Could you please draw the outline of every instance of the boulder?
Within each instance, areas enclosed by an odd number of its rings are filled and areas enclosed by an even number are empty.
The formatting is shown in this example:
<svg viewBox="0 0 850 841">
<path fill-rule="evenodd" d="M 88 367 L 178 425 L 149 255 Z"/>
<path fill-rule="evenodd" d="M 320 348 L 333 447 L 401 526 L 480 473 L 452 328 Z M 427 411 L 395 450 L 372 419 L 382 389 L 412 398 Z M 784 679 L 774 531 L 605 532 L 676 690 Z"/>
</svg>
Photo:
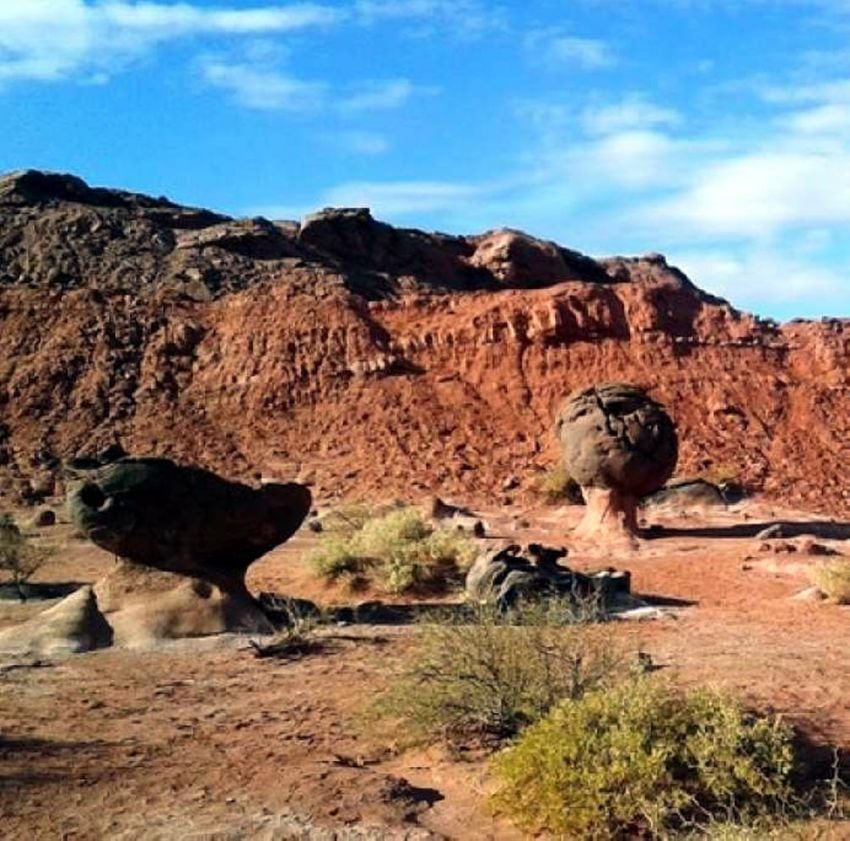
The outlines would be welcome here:
<svg viewBox="0 0 850 841">
<path fill-rule="evenodd" d="M 38 614 L 22 624 L 0 631 L 0 653 L 24 656 L 56 656 L 84 652 L 111 644 L 113 632 L 99 611 L 92 587 L 83 586 L 52 607 Z"/>
<path fill-rule="evenodd" d="M 566 401 L 557 415 L 556 432 L 562 444 L 565 468 L 581 487 L 587 506 L 583 520 L 574 536 L 607 541 L 614 540 L 634 547 L 637 533 L 637 503 L 638 499 L 661 489 L 672 475 L 677 462 L 678 442 L 675 426 L 663 407 L 636 386 L 615 383 L 596 386 L 573 393 Z"/>
<path fill-rule="evenodd" d="M 137 564 L 201 579 L 229 592 L 245 592 L 244 577 L 250 564 L 295 533 L 310 510 L 311 496 L 307 488 L 297 483 L 267 484 L 258 489 L 227 480 L 201 468 L 179 465 L 166 459 L 125 457 L 106 465 L 78 472 L 78 483 L 69 496 L 70 517 L 83 534 L 106 551 Z"/>
<path fill-rule="evenodd" d="M 51 508 L 41 508 L 35 515 L 32 520 L 32 525 L 35 527 L 47 527 L 55 525 L 56 521 L 56 514 Z"/>
<path fill-rule="evenodd" d="M 567 555 L 567 549 L 548 547 L 537 544 L 520 545 L 504 543 L 481 554 L 469 570 L 465 584 L 467 598 L 475 603 L 495 605 L 499 610 L 509 609 L 520 600 L 550 597 L 568 598 L 577 601 L 598 599 L 600 607 L 620 596 L 628 596 L 630 589 L 630 577 L 628 573 L 606 570 L 592 574 L 578 573 L 558 562 Z"/>
<path fill-rule="evenodd" d="M 725 506 L 727 501 L 722 488 L 708 481 L 701 479 L 686 480 L 669 483 L 659 490 L 642 498 L 640 502 L 642 507 L 658 507 L 665 506 L 683 508 L 692 507 Z"/>
</svg>

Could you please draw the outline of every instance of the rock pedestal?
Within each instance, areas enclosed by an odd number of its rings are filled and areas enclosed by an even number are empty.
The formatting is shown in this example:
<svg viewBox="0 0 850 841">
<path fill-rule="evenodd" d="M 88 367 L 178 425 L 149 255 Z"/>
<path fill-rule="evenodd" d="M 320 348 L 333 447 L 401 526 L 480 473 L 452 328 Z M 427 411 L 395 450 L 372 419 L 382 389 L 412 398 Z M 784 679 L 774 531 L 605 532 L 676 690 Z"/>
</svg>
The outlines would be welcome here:
<svg viewBox="0 0 850 841">
<path fill-rule="evenodd" d="M 678 441 L 674 424 L 662 406 L 637 387 L 625 384 L 604 384 L 576 392 L 567 399 L 557 416 L 556 431 L 563 447 L 564 461 L 567 471 L 580 485 L 587 504 L 584 518 L 574 533 L 574 537 L 635 547 L 638 533 L 637 516 L 638 499 L 664 486 L 675 469 L 678 453 Z"/>
<path fill-rule="evenodd" d="M 23 625 L 0 634 L 0 652 L 31 654 L 74 653 L 108 645 L 136 648 L 166 640 L 234 632 L 267 633 L 275 629 L 257 600 L 248 591 L 244 580 L 248 565 L 291 536 L 310 511 L 310 490 L 298 484 L 270 484 L 257 489 L 229 481 L 199 468 L 182 466 L 164 459 L 122 457 L 112 460 L 80 460 L 66 467 L 75 484 L 68 502 L 73 522 L 95 544 L 119 557 L 116 567 L 92 587 L 85 587 Z"/>
</svg>

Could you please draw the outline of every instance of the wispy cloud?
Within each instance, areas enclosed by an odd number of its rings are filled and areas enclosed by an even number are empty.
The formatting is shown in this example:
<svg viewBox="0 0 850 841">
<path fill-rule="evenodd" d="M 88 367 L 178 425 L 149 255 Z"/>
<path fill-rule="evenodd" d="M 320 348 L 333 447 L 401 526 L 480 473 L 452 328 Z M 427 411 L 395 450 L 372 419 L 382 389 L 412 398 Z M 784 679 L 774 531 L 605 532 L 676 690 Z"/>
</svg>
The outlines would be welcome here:
<svg viewBox="0 0 850 841">
<path fill-rule="evenodd" d="M 120 69 L 158 44 L 205 35 L 254 36 L 286 33 L 334 24 L 344 18 L 344 12 L 332 6 L 309 3 L 247 7 L 210 7 L 196 3 L 133 3 L 114 0 L 107 2 L 86 2 L 82 0 L 4 0 L 0 5 L 0 81 L 25 80 L 51 81 L 98 76 Z"/>
<path fill-rule="evenodd" d="M 617 64 L 617 57 L 610 45 L 603 40 L 578 36 L 555 29 L 532 30 L 525 36 L 525 44 L 529 54 L 535 61 L 550 68 L 577 67 L 586 70 L 601 70 L 613 67 Z"/>
<path fill-rule="evenodd" d="M 418 213 L 448 210 L 456 211 L 459 206 L 473 203 L 492 191 L 491 186 L 434 181 L 398 181 L 394 182 L 348 182 L 332 188 L 323 195 L 323 204 L 334 206 L 368 206 L 378 215 L 392 217 Z"/>
<path fill-rule="evenodd" d="M 338 102 L 338 109 L 344 113 L 355 113 L 374 110 L 383 110 L 397 108 L 405 104 L 414 94 L 423 92 L 432 93 L 437 91 L 433 88 L 417 88 L 410 79 L 405 78 L 383 80 L 375 80 L 357 83 L 352 91 Z"/>
<path fill-rule="evenodd" d="M 600 135 L 629 130 L 644 130 L 661 126 L 676 126 L 682 122 L 682 115 L 675 109 L 660 106 L 638 95 L 631 95 L 618 102 L 586 107 L 581 114 L 582 127 L 590 134 Z"/>
<path fill-rule="evenodd" d="M 369 25 L 389 20 L 411 24 L 404 33 L 410 36 L 427 37 L 438 33 L 447 33 L 454 37 L 474 38 L 507 28 L 507 14 L 499 4 L 482 0 L 355 0 L 354 11 L 359 20 Z"/>
<path fill-rule="evenodd" d="M 390 141 L 381 133 L 365 130 L 347 130 L 335 134 L 330 138 L 333 145 L 345 153 L 357 155 L 372 156 L 382 155 L 389 151 L 391 147 Z"/>
<path fill-rule="evenodd" d="M 273 70 L 265 70 L 250 64 L 230 63 L 211 60 L 202 63 L 202 75 L 208 84 L 231 93 L 235 102 L 245 107 L 263 110 L 280 110 L 306 112 L 320 110 L 323 106 L 329 88 L 325 83 L 304 81 Z"/>
</svg>

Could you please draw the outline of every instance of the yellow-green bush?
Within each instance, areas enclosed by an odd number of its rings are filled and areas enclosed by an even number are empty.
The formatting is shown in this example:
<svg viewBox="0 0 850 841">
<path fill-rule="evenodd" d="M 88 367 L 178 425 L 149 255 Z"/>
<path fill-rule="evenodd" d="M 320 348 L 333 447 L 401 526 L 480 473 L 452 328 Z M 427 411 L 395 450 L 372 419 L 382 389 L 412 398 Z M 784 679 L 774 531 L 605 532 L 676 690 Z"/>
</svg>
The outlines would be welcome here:
<svg viewBox="0 0 850 841">
<path fill-rule="evenodd" d="M 791 729 L 778 719 L 751 715 L 726 695 L 704 690 L 681 693 L 641 677 L 607 691 L 587 693 L 580 700 L 561 702 L 548 716 L 525 731 L 516 743 L 494 758 L 494 769 L 501 786 L 493 798 L 497 807 L 526 829 L 549 831 L 561 837 L 610 839 L 641 833 L 656 837 L 680 826 L 712 823 L 715 818 L 738 823 L 756 819 L 790 803 L 794 798 L 791 782 L 794 758 Z"/>
<path fill-rule="evenodd" d="M 547 502 L 552 504 L 565 503 L 581 505 L 584 501 L 580 486 L 568 473 L 563 464 L 559 464 L 543 474 L 536 483 L 537 492 L 543 496 Z"/>
<path fill-rule="evenodd" d="M 811 582 L 827 596 L 839 604 L 850 604 L 850 561 L 843 559 L 836 559 L 813 568 L 810 573 Z"/>
<path fill-rule="evenodd" d="M 490 607 L 469 607 L 469 613 L 422 626 L 418 632 L 416 653 L 406 671 L 398 677 L 379 705 L 381 714 L 397 721 L 403 739 L 412 743 L 442 741 L 454 746 L 472 743 L 493 743 L 516 734 L 519 730 L 542 717 L 553 705 L 566 698 L 577 699 L 589 691 L 612 685 L 626 670 L 621 647 L 615 644 L 608 627 L 576 624 L 562 626 L 563 611 L 545 611 L 534 605 L 522 606 L 504 616 Z"/>
<path fill-rule="evenodd" d="M 307 559 L 319 574 L 330 579 L 344 578 L 353 586 L 368 584 L 389 593 L 399 593 L 418 588 L 438 589 L 459 581 L 463 572 L 473 561 L 477 550 L 474 542 L 468 535 L 455 530 L 431 528 L 416 508 L 402 507 L 371 517 L 363 516 L 353 527 L 333 529 L 322 534 L 319 545 Z"/>
<path fill-rule="evenodd" d="M 26 535 L 22 533 L 10 515 L 4 513 L 0 518 L 0 572 L 16 589 L 21 602 L 26 600 L 25 584 L 39 568 L 50 553 L 48 549 L 33 546 Z"/>
</svg>

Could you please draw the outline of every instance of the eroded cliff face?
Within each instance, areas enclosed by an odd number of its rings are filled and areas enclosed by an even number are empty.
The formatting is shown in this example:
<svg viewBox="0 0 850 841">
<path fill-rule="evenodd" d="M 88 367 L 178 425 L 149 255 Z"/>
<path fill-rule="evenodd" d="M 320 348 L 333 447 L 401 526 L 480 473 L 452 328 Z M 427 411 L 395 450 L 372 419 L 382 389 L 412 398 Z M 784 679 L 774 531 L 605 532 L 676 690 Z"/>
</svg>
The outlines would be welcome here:
<svg viewBox="0 0 850 841">
<path fill-rule="evenodd" d="M 527 485 L 559 457 L 553 431 L 554 408 L 568 391 L 602 381 L 624 380 L 647 388 L 668 407 L 680 430 L 680 475 L 730 473 L 784 500 L 839 514 L 850 513 L 850 495 L 843 483 L 848 428 L 850 324 L 839 320 L 776 327 L 702 293 L 660 257 L 598 261 L 508 230 L 467 238 L 392 229 L 358 210 L 326 212 L 299 224 L 233 219 L 131 194 L 93 190 L 76 179 L 25 172 L 0 181 L 0 470 L 8 476 L 36 476 L 62 458 L 120 441 L 129 451 L 178 457 L 237 477 L 302 475 L 315 481 L 318 492 L 374 497 L 411 496 L 429 490 L 472 497 L 501 496 L 504 480 L 515 476 Z"/>
</svg>

